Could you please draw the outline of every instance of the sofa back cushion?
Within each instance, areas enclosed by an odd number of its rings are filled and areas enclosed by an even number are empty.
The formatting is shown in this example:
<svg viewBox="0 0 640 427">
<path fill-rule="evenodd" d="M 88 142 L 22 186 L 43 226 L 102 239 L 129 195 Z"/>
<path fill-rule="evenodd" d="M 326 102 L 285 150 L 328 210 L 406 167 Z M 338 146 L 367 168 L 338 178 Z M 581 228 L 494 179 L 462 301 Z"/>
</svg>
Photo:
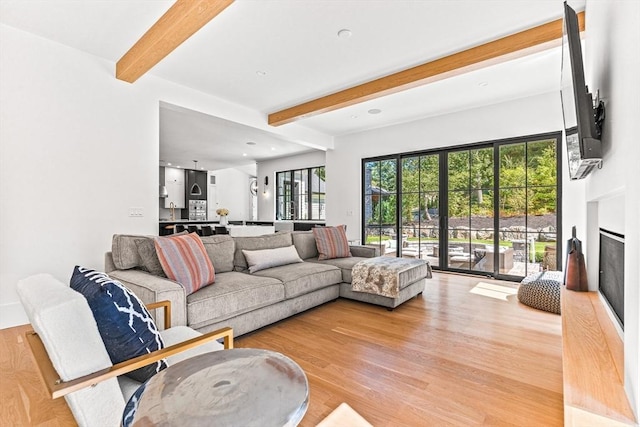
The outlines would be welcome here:
<svg viewBox="0 0 640 427">
<path fill-rule="evenodd" d="M 312 231 L 295 231 L 291 233 L 292 235 L 293 243 L 295 246 L 301 259 L 305 259 L 314 258 L 318 259 L 318 251 L 314 235 Z"/>
<path fill-rule="evenodd" d="M 203 243 L 216 272 L 220 273 L 232 271 L 234 266 L 234 261 L 235 243 L 233 238 L 228 235 L 213 235 L 200 237 Z"/>
<path fill-rule="evenodd" d="M 291 233 L 284 233 L 277 233 L 259 236 L 249 237 L 234 237 L 235 243 L 234 268 L 237 271 L 244 271 L 248 270 L 248 265 L 242 250 L 256 250 L 269 249 L 289 246 L 293 245 Z"/>
</svg>

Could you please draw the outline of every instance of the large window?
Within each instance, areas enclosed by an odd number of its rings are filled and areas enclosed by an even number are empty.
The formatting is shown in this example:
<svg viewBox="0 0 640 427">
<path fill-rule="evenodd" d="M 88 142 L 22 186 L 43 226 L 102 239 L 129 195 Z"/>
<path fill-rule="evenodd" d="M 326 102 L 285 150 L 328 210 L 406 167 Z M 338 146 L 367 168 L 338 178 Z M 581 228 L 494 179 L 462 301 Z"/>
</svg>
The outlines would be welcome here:
<svg viewBox="0 0 640 427">
<path fill-rule="evenodd" d="M 325 166 L 318 167 L 278 172 L 276 174 L 276 219 L 281 220 L 325 220 Z"/>
<path fill-rule="evenodd" d="M 383 255 L 427 259 L 433 267 L 447 270 L 473 272 L 508 278 L 520 278 L 533 272 L 558 269 L 561 265 L 557 243 L 560 238 L 560 202 L 559 149 L 560 133 L 550 134 L 414 153 L 400 154 L 372 159 L 363 159 L 363 237 L 367 243 L 379 245 Z"/>
</svg>

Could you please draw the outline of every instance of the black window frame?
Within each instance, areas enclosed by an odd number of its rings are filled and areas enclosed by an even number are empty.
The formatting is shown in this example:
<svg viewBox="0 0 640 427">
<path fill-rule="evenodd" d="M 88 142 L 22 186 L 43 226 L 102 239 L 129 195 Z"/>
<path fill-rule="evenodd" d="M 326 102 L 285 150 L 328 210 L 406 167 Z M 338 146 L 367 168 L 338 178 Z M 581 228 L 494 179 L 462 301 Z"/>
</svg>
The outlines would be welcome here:
<svg viewBox="0 0 640 427">
<path fill-rule="evenodd" d="M 326 221 L 326 209 L 322 207 L 326 206 L 326 192 L 320 191 L 325 184 L 326 180 L 326 165 L 319 165 L 306 168 L 301 168 L 282 171 L 277 171 L 275 177 L 275 190 L 276 220 Z M 306 202 L 306 217 L 301 216 L 300 209 L 296 210 L 296 206 L 291 203 L 295 203 L 294 190 L 292 183 L 296 182 L 296 176 L 302 176 L 306 175 L 306 193 L 302 194 Z M 317 194 L 318 205 L 317 218 L 313 207 L 314 198 Z M 313 188 L 313 177 L 317 178 L 318 191 L 314 193 Z M 315 174 L 314 170 L 324 169 L 325 177 L 324 180 L 319 174 Z M 282 212 L 284 205 L 291 207 L 287 211 Z"/>
<path fill-rule="evenodd" d="M 505 145 L 532 142 L 548 139 L 556 139 L 556 171 L 557 175 L 556 190 L 556 263 L 558 270 L 562 270 L 562 182 L 563 178 L 562 159 L 562 131 L 557 131 L 537 134 L 450 146 L 370 157 L 361 159 L 361 241 L 365 243 L 367 238 L 366 209 L 367 196 L 365 192 L 366 179 L 365 174 L 366 164 L 370 162 L 377 162 L 387 160 L 396 160 L 396 181 L 395 185 L 396 209 L 395 234 L 401 236 L 401 228 L 402 222 L 398 215 L 402 208 L 401 190 L 402 186 L 402 160 L 409 157 L 438 154 L 440 158 L 440 187 L 439 209 L 441 213 L 447 204 L 448 177 L 446 175 L 446 155 L 451 152 L 487 148 L 492 146 L 494 150 L 494 186 L 499 188 L 498 163 L 495 159 L 500 159 L 498 155 L 500 147 Z M 499 218 L 498 199 L 496 195 L 494 210 L 494 229 L 499 230 Z M 501 279 L 519 281 L 522 277 L 498 273 L 489 275 Z M 441 235 L 446 230 L 448 217 L 439 223 Z M 434 265 L 434 269 L 441 269 L 449 271 L 455 271 L 455 269 L 443 268 Z M 498 236 L 493 239 L 497 242 Z M 441 191 L 444 185 L 445 190 Z"/>
</svg>

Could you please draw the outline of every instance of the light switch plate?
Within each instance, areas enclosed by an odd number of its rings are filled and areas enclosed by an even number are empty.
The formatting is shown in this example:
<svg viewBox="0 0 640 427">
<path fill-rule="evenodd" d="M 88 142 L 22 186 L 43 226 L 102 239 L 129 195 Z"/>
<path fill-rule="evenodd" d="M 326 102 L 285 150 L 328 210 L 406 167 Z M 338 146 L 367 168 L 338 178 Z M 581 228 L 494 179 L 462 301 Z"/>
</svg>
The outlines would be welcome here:
<svg viewBox="0 0 640 427">
<path fill-rule="evenodd" d="M 139 207 L 130 207 L 129 210 L 129 217 L 143 217 L 143 208 Z"/>
</svg>

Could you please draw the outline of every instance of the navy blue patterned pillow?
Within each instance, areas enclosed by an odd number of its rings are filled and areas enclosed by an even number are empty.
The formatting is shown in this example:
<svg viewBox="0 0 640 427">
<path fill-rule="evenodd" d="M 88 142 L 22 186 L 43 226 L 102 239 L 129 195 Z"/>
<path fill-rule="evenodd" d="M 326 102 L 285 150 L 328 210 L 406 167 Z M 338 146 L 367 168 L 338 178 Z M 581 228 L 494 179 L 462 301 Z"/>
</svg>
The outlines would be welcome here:
<svg viewBox="0 0 640 427">
<path fill-rule="evenodd" d="M 111 360 L 114 364 L 164 348 L 164 344 L 153 319 L 140 299 L 121 283 L 111 278 L 104 273 L 76 266 L 71 279 L 71 288 L 83 294 L 87 300 L 95 318 L 99 331 Z M 148 365 L 131 372 L 126 375 L 142 383 L 167 366 L 165 360 L 161 360 L 156 363 Z"/>
</svg>

